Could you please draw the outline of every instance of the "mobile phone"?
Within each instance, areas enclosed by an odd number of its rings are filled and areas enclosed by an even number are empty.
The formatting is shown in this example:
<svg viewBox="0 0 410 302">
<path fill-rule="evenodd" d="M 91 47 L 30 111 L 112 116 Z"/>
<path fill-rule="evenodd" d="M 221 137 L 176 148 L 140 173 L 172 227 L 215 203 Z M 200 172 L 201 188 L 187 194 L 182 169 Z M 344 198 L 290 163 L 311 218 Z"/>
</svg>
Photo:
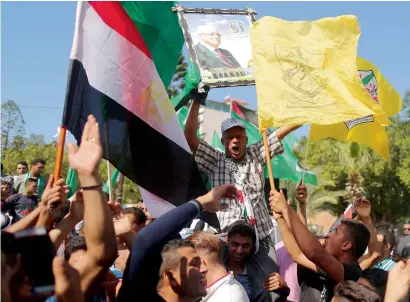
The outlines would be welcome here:
<svg viewBox="0 0 410 302">
<path fill-rule="evenodd" d="M 26 275 L 29 277 L 34 289 L 35 293 L 39 295 L 46 295 L 54 293 L 54 285 L 55 281 L 52 269 L 52 263 L 56 253 L 53 245 L 45 228 L 34 228 L 21 231 L 14 234 L 17 250 L 22 256 L 22 264 Z"/>
</svg>

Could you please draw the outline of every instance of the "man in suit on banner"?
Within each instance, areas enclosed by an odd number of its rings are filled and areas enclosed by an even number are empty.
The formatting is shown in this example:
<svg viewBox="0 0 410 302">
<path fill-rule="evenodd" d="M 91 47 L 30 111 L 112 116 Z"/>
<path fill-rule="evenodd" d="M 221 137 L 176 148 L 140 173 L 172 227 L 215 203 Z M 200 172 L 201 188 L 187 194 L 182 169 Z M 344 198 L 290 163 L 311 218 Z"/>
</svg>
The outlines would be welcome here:
<svg viewBox="0 0 410 302">
<path fill-rule="evenodd" d="M 217 28 L 213 25 L 202 25 L 198 27 L 197 32 L 202 40 L 194 47 L 198 59 L 200 67 L 205 69 L 220 68 L 241 68 L 241 66 L 231 53 L 227 49 L 218 48 L 221 43 L 221 36 Z"/>
</svg>

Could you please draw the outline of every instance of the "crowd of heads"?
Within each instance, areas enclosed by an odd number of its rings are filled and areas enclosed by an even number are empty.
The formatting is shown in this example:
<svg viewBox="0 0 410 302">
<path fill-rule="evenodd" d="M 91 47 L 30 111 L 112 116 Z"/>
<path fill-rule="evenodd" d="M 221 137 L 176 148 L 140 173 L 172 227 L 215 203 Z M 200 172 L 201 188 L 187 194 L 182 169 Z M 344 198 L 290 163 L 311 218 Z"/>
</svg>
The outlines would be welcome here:
<svg viewBox="0 0 410 302">
<path fill-rule="evenodd" d="M 79 151 L 70 146 L 69 160 L 72 167 L 78 171 L 82 186 L 71 198 L 67 199 L 68 187 L 62 179 L 56 180 L 50 177 L 43 191 L 38 191 L 46 163 L 43 159 L 33 159 L 29 170 L 26 162 L 22 161 L 17 164 L 13 179 L 25 186 L 22 194 L 6 176 L 2 174 L 2 244 L 1 253 L 2 301 L 44 301 L 52 295 L 58 301 L 83 301 L 95 299 L 120 300 L 123 282 L 132 280 L 135 263 L 132 257 L 150 241 L 155 249 L 159 248 L 160 261 L 157 268 L 153 265 L 156 295 L 166 301 L 197 301 L 209 295 L 211 287 L 230 275 L 230 289 L 235 287 L 241 297 L 239 301 L 256 301 L 252 295 L 255 286 L 269 292 L 278 292 L 277 287 L 287 289 L 281 299 L 286 299 L 290 291 L 299 289 L 289 288 L 284 278 L 276 272 L 270 272 L 263 284 L 248 283 L 239 277 L 245 275 L 250 259 L 258 250 L 261 243 L 254 225 L 242 219 L 231 224 L 227 233 L 218 235 L 210 231 L 197 230 L 186 238 L 169 238 L 162 244 L 157 243 L 153 237 L 161 238 L 162 234 L 149 234 L 149 230 L 153 230 L 168 222 L 163 218 L 152 219 L 145 204 L 141 203 L 126 207 L 111 201 L 107 202 L 99 185 L 98 166 L 102 153 L 101 146 L 84 136 Z M 343 219 L 329 233 L 315 252 L 328 254 L 339 263 L 364 264 L 361 259 L 372 260 L 358 280 L 344 280 L 335 283 L 332 301 L 384 301 L 387 294 L 396 291 L 394 280 L 404 280 L 409 286 L 410 274 L 410 261 L 402 257 L 409 248 L 410 221 L 403 224 L 403 234 L 396 237 L 391 225 L 383 222 L 371 227 L 359 219 Z M 53 290 L 44 295 L 39 290 L 38 283 L 47 279 L 39 272 L 31 272 L 36 263 L 27 263 L 27 249 L 22 248 L 21 238 L 35 238 L 24 235 L 33 227 L 46 231 L 47 240 L 58 256 L 50 258 L 43 271 L 48 267 L 52 268 Z M 219 201 L 231 188 L 215 189 L 194 201 L 187 202 L 195 211 L 217 211 L 223 208 Z M 19 218 L 14 220 L 12 209 L 17 210 L 19 199 L 13 199 L 12 192 L 26 197 L 37 196 L 39 199 L 29 199 L 37 203 Z M 237 137 L 233 134 L 233 140 L 229 135 L 223 138 L 231 154 L 240 156 L 247 141 L 241 141 L 241 129 Z M 99 134 L 95 119 L 89 118 L 89 130 L 95 136 Z M 365 250 L 370 249 L 372 238 L 375 239 L 371 252 L 377 255 L 373 260 Z M 147 260 L 156 255 L 153 248 L 145 255 Z M 277 211 L 275 219 L 283 219 L 284 212 Z M 315 253 L 305 256 L 315 263 Z M 141 267 L 147 267 L 149 263 L 141 263 Z M 92 150 L 88 155 L 85 145 Z M 293 226 L 285 226 L 292 232 Z M 100 155 L 88 162 L 95 154 Z M 273 199 L 273 208 L 278 200 Z M 38 274 L 42 278 L 34 279 Z M 138 292 L 135 297 L 138 302 Z M 315 269 L 320 272 L 321 267 Z"/>
</svg>

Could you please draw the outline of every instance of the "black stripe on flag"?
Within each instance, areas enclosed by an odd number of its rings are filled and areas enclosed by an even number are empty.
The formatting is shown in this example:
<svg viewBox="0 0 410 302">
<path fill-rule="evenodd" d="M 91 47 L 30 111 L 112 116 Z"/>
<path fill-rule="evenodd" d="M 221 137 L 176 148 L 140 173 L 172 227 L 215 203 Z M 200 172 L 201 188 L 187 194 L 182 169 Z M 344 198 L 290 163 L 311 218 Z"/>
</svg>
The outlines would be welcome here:
<svg viewBox="0 0 410 302">
<path fill-rule="evenodd" d="M 94 114 L 100 126 L 100 133 L 104 150 L 103 157 L 108 160 L 120 171 L 131 180 L 147 190 L 176 206 L 180 205 L 207 192 L 204 182 L 192 155 L 177 144 L 156 130 L 112 99 L 90 86 L 82 63 L 76 60 L 71 60 L 69 80 L 66 96 L 66 101 L 63 118 L 63 123 L 74 136 L 79 144 L 81 137 L 82 130 L 89 114 Z M 212 220 L 208 214 L 207 222 L 219 228 L 219 224 L 216 215 L 212 215 Z M 108 154 L 105 148 L 108 142 Z M 107 129 L 107 138 L 104 130 Z"/>
</svg>

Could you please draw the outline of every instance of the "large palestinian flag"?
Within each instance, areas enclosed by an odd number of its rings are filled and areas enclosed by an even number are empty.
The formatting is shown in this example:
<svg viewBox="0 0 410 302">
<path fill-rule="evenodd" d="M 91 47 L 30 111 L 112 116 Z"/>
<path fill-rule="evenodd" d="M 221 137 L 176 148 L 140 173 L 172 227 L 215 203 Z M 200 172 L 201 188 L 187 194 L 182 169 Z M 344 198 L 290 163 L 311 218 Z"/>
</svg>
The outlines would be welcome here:
<svg viewBox="0 0 410 302">
<path fill-rule="evenodd" d="M 78 6 L 72 51 L 70 57 L 70 67 L 63 123 L 79 142 L 84 124 L 89 114 L 94 114 L 100 125 L 105 158 L 127 177 L 139 185 L 140 191 L 149 211 L 154 217 L 158 217 L 166 211 L 206 192 L 205 187 L 166 91 L 176 67 L 184 41 L 182 32 L 176 14 L 172 12 L 173 2 L 79 2 Z"/>
</svg>

